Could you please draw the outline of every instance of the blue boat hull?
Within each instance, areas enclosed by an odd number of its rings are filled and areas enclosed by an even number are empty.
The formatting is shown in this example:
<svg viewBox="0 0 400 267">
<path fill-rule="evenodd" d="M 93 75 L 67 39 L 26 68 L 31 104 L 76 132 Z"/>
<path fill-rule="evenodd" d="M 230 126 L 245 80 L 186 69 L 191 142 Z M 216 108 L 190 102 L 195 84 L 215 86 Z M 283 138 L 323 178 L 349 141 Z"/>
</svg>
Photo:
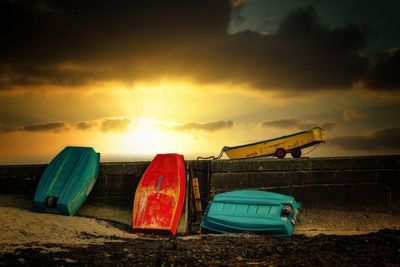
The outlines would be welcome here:
<svg viewBox="0 0 400 267">
<path fill-rule="evenodd" d="M 94 148 L 88 147 L 67 147 L 55 157 L 47 167 L 40 180 L 35 193 L 33 207 L 33 211 L 40 212 L 55 212 L 67 215 L 75 215 L 87 198 L 97 179 L 99 168 L 99 162 L 100 154 L 95 152 Z"/>
<path fill-rule="evenodd" d="M 201 226 L 206 229 L 221 233 L 229 233 L 250 232 L 267 235 L 286 236 L 292 235 L 301 204 L 297 202 L 293 197 L 281 194 L 257 190 L 240 190 L 226 193 L 216 194 L 213 200 L 209 204 L 202 219 Z"/>
</svg>

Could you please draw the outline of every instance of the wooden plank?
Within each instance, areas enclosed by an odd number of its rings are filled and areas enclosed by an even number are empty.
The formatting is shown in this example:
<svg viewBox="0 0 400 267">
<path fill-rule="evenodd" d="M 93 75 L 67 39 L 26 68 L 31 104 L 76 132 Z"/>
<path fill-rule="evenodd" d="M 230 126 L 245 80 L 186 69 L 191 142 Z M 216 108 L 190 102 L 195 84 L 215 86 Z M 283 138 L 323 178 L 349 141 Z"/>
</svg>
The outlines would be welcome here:
<svg viewBox="0 0 400 267">
<path fill-rule="evenodd" d="M 188 220 L 189 222 L 189 194 L 190 190 L 189 179 L 189 174 L 190 173 L 186 172 L 186 186 L 185 203 L 182 212 L 180 220 L 178 226 L 177 233 L 184 234 L 188 233 L 189 229 Z"/>
<path fill-rule="evenodd" d="M 200 192 L 199 187 L 198 178 L 192 178 L 192 182 L 194 199 L 195 209 L 196 213 L 196 217 L 198 221 L 201 221 L 202 213 L 202 208 Z"/>
</svg>

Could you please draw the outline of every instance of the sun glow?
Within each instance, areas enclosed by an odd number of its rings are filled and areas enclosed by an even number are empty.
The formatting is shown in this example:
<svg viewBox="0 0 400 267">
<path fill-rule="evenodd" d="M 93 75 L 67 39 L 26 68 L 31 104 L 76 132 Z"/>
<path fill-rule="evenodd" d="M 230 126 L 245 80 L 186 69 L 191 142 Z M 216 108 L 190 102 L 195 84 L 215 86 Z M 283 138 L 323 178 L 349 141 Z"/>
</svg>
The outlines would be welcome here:
<svg viewBox="0 0 400 267">
<path fill-rule="evenodd" d="M 177 149 L 178 139 L 176 135 L 172 133 L 166 131 L 160 128 L 156 120 L 141 118 L 136 122 L 136 126 L 128 133 L 123 135 L 120 139 L 121 148 L 121 152 L 126 154 L 149 155 L 154 155 L 158 153 L 165 153 L 178 152 Z"/>
</svg>

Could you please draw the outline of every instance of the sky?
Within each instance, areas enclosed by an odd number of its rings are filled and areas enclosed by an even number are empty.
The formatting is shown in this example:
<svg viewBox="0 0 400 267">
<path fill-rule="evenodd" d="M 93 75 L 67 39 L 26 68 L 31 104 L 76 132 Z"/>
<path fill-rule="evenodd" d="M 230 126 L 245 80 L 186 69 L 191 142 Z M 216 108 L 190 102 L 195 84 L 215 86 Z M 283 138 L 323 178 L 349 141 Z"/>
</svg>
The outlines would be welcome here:
<svg viewBox="0 0 400 267">
<path fill-rule="evenodd" d="M 250 143 L 293 133 L 319 126 L 327 130 L 328 140 L 306 156 L 314 157 L 400 154 L 400 18 L 397 14 L 400 4 L 398 0 L 353 0 L 349 1 L 305 0 L 150 0 L 144 1 L 100 0 L 94 1 L 0 0 L 0 164 L 46 163 L 67 145 L 91 146 L 101 153 L 101 161 L 125 161 L 148 160 L 158 153 L 181 153 L 188 159 L 219 154 L 222 147 Z"/>
</svg>

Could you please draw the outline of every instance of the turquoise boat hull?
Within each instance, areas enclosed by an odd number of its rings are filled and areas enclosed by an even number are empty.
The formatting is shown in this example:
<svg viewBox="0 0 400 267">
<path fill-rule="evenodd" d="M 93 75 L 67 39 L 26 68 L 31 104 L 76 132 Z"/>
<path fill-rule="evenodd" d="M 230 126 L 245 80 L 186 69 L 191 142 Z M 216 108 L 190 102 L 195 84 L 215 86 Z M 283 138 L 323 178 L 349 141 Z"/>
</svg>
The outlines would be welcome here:
<svg viewBox="0 0 400 267">
<path fill-rule="evenodd" d="M 212 201 L 208 204 L 200 226 L 206 229 L 221 233 L 229 233 L 250 232 L 259 234 L 281 236 L 288 236 L 292 235 L 300 209 L 301 204 L 297 202 L 293 197 L 281 194 L 271 192 L 256 190 L 241 190 L 216 194 Z"/>
<path fill-rule="evenodd" d="M 95 183 L 98 175 L 100 154 L 95 152 L 94 148 L 88 147 L 72 147 L 70 146 L 61 151 L 51 162 L 47 167 L 41 177 L 34 196 L 33 211 L 40 212 L 55 212 L 67 215 L 75 215 L 87 198 Z"/>
</svg>

